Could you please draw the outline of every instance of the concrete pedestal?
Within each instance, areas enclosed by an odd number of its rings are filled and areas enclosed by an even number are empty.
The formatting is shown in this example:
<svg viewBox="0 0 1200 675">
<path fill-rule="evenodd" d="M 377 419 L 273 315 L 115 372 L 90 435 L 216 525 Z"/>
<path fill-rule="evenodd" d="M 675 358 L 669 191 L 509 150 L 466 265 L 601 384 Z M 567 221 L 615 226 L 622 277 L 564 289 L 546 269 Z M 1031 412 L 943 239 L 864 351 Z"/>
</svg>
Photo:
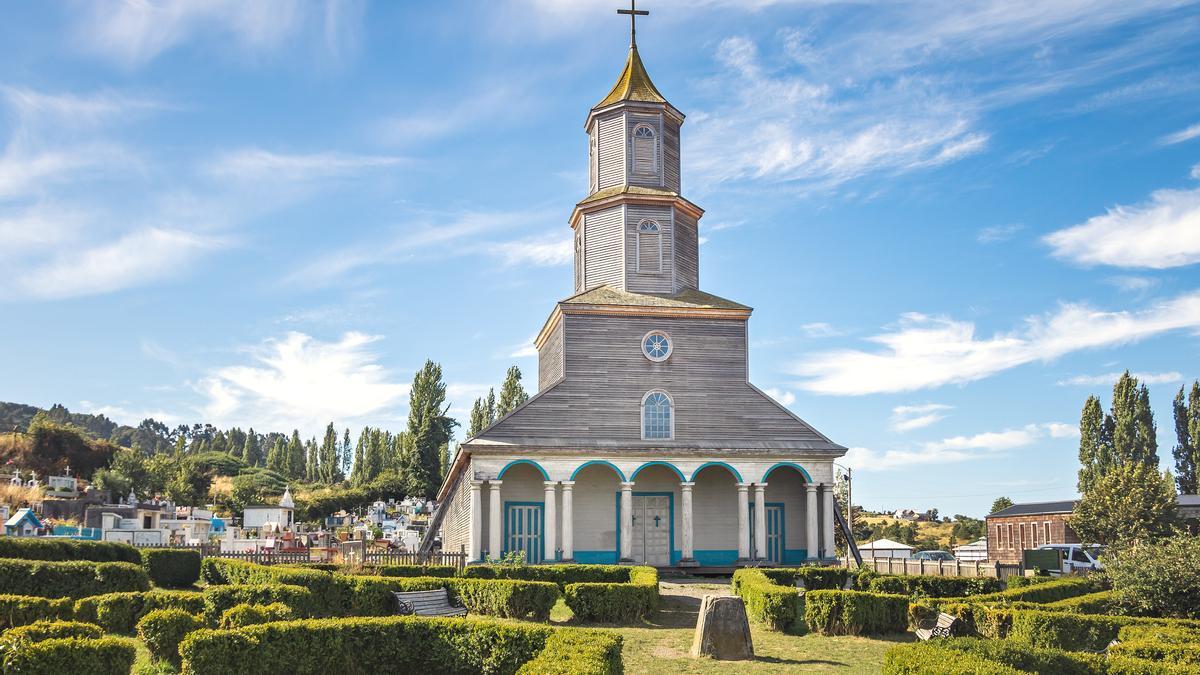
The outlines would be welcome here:
<svg viewBox="0 0 1200 675">
<path fill-rule="evenodd" d="M 754 655 L 749 624 L 744 604 L 741 597 L 705 595 L 702 600 L 691 652 L 692 657 L 708 656 L 720 660 L 753 660 Z"/>
</svg>

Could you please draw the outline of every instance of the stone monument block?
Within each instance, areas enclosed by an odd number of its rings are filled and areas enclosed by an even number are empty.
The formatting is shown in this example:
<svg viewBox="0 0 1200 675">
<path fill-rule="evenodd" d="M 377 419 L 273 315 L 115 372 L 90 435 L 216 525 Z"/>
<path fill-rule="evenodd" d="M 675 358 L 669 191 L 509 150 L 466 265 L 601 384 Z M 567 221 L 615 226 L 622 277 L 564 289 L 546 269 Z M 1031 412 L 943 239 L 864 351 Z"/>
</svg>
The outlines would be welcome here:
<svg viewBox="0 0 1200 675">
<path fill-rule="evenodd" d="M 742 598 L 735 596 L 725 596 L 705 595 L 702 600 L 691 652 L 692 657 L 709 656 L 719 660 L 752 660 L 754 656 L 752 641 L 748 619 Z"/>
</svg>

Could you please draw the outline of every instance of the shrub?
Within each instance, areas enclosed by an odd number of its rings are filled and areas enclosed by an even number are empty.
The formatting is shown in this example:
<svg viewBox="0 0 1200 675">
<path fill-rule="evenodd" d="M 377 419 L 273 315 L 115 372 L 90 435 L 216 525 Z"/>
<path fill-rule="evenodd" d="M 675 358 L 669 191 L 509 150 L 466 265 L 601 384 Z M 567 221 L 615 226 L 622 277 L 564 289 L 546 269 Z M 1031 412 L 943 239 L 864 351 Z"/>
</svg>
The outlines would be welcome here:
<svg viewBox="0 0 1200 675">
<path fill-rule="evenodd" d="M 40 621 L 31 624 L 7 630 L 0 637 L 0 653 L 7 654 L 19 645 L 26 643 L 38 642 L 48 639 L 68 638 L 72 637 L 81 638 L 99 638 L 103 636 L 103 630 L 95 624 L 72 621 Z"/>
<path fill-rule="evenodd" d="M 890 675 L 1021 675 L 1022 671 L 998 662 L 973 654 L 966 654 L 947 648 L 945 640 L 934 643 L 919 643 L 892 647 L 885 652 L 882 674 Z"/>
<path fill-rule="evenodd" d="M 1105 574 L 1111 580 L 1116 602 L 1126 613 L 1134 615 L 1200 619 L 1200 538 L 1185 534 L 1157 542 L 1135 545 L 1114 552 L 1105 559 Z"/>
<path fill-rule="evenodd" d="M 740 569 L 735 571 L 732 580 L 733 591 L 745 602 L 748 617 L 752 620 L 765 624 L 773 629 L 798 634 L 805 632 L 804 620 L 804 597 L 794 585 L 782 585 L 772 582 L 764 570 L 752 569 Z"/>
<path fill-rule="evenodd" d="M 1113 656 L 1108 659 L 1106 667 L 1102 672 L 1108 675 L 1195 675 L 1197 669 L 1193 666 L 1151 661 L 1125 656 Z"/>
<path fill-rule="evenodd" d="M 630 581 L 631 567 L 616 565 L 604 565 L 565 564 L 561 565 L 473 565 L 466 568 L 459 575 L 466 578 L 491 579 L 512 579 L 528 581 L 546 581 L 555 583 L 562 587 L 574 583 L 625 583 Z"/>
<path fill-rule="evenodd" d="M 149 582 L 145 572 L 140 566 L 122 562 L 100 563 L 78 561 L 58 562 L 13 560 L 0 560 L 0 594 L 19 594 L 53 598 L 64 597 L 78 598 L 112 592 L 149 590 Z"/>
<path fill-rule="evenodd" d="M 136 642 L 128 638 L 105 637 L 97 639 L 77 638 L 56 638 L 23 645 L 5 657 L 4 671 L 26 675 L 61 675 L 65 673 L 85 673 L 89 675 L 128 675 L 135 659 L 136 651 Z"/>
<path fill-rule="evenodd" d="M 854 591 L 823 590 L 807 592 L 804 599 L 805 609 L 804 618 L 808 629 L 826 635 L 873 635 L 904 632 L 908 625 L 908 600 L 907 596 Z"/>
<path fill-rule="evenodd" d="M 556 630 L 547 640 L 544 647 L 535 658 L 521 666 L 518 675 L 618 675 L 624 671 L 621 656 L 622 638 L 615 634 L 569 628 Z"/>
<path fill-rule="evenodd" d="M 1200 627 L 1193 627 L 1147 624 L 1142 623 L 1123 626 L 1119 629 L 1118 638 L 1121 642 L 1130 641 L 1151 641 L 1172 644 L 1186 644 L 1193 643 L 1200 644 Z"/>
<path fill-rule="evenodd" d="M 201 619 L 185 611 L 178 609 L 162 609 L 149 612 L 137 622 L 137 633 L 154 657 L 178 665 L 180 661 L 179 652 L 179 645 L 186 635 L 203 627 Z"/>
<path fill-rule="evenodd" d="M 325 675 L 347 671 L 348 664 L 353 664 L 353 673 L 396 672 L 400 663 L 404 672 L 455 673 L 512 673 L 536 656 L 554 630 L 548 627 L 471 618 L 451 620 L 408 616 L 304 620 L 263 624 L 232 630 L 201 630 L 187 636 L 180 647 L 184 673 L 211 675 L 243 675 L 248 672 L 275 672 L 285 663 L 288 672 L 300 675 Z"/>
<path fill-rule="evenodd" d="M 368 573 L 386 577 L 451 577 L 456 576 L 458 570 L 455 566 L 443 565 L 386 565 L 368 569 Z"/>
<path fill-rule="evenodd" d="M 990 604 L 1005 604 L 1017 602 L 1048 603 L 1084 595 L 1103 590 L 1101 580 L 1087 577 L 1067 577 L 1045 582 L 988 594 L 973 596 L 969 601 Z"/>
<path fill-rule="evenodd" d="M 1114 591 L 1100 591 L 1098 592 L 1045 604 L 1044 608 L 1049 611 L 1057 611 L 1082 614 L 1113 614 L 1114 604 Z"/>
<path fill-rule="evenodd" d="M 956 638 L 892 648 L 885 655 L 884 673 L 972 673 L 1017 672 L 1052 673 L 1056 675 L 1089 675 L 1105 672 L 1104 658 L 1094 655 L 1074 654 L 1059 650 L 1030 648 L 1012 644 L 1002 640 L 984 640 L 972 638 Z"/>
<path fill-rule="evenodd" d="M 39 621 L 54 620 L 67 620 L 73 618 L 75 601 L 69 598 L 54 599 L 16 595 L 0 595 L 0 629 L 26 625 Z"/>
<path fill-rule="evenodd" d="M 113 593 L 81 599 L 75 602 L 74 615 L 76 619 L 96 623 L 110 633 L 133 634 L 139 619 L 149 612 L 164 609 L 178 609 L 191 614 L 197 614 L 203 611 L 204 605 L 203 593 L 195 591 L 171 591 L 156 590 L 147 592 Z"/>
<path fill-rule="evenodd" d="M 1012 627 L 1008 637 L 1012 641 L 1037 647 L 1045 647 L 1078 651 L 1101 651 L 1117 637 L 1121 627 L 1133 625 L 1153 625 L 1191 628 L 1200 627 L 1200 621 L 1193 621 L 1115 616 L 1074 614 L 1036 610 L 1013 610 Z"/>
<path fill-rule="evenodd" d="M 344 599 L 342 603 L 342 614 L 349 616 L 383 616 L 395 614 L 397 605 L 393 592 L 429 590 L 448 587 L 449 579 L 428 577 L 420 578 L 366 576 L 343 576 L 338 581 L 344 592 Z"/>
<path fill-rule="evenodd" d="M 564 593 L 565 602 L 578 620 L 611 623 L 633 623 L 642 621 L 656 610 L 658 605 L 658 571 L 651 567 L 627 567 L 628 582 L 580 582 L 567 584 Z"/>
<path fill-rule="evenodd" d="M 241 604 L 227 610 L 221 615 L 218 628 L 231 629 L 264 623 L 292 620 L 296 617 L 289 607 L 281 603 L 274 603 L 266 605 Z"/>
<path fill-rule="evenodd" d="M 16 537 L 0 537 L 0 558 L 29 560 L 64 561 L 123 562 L 141 564 L 141 559 L 138 549 L 127 544 L 112 542 L 99 542 L 62 539 Z"/>
<path fill-rule="evenodd" d="M 806 590 L 842 590 L 853 572 L 844 568 L 814 565 L 807 565 L 794 568 L 756 568 L 775 584 L 785 586 L 795 586 L 798 580 L 802 580 Z"/>
<path fill-rule="evenodd" d="M 1001 580 L 989 577 L 954 577 L 907 575 L 881 575 L 870 580 L 865 590 L 872 592 L 936 598 L 973 596 L 996 593 L 1002 590 Z"/>
<path fill-rule="evenodd" d="M 201 564 L 201 556 L 199 551 L 183 549 L 142 549 L 141 553 L 143 566 L 146 570 L 152 582 L 157 586 L 169 588 L 192 587 L 199 580 Z"/>
<path fill-rule="evenodd" d="M 449 590 L 470 612 L 508 618 L 521 618 L 547 622 L 551 610 L 559 597 L 559 590 L 556 584 L 547 582 L 500 579 L 491 580 L 477 579 L 448 579 Z M 625 584 L 627 588 L 633 584 Z M 654 591 L 657 598 L 656 585 Z"/>
<path fill-rule="evenodd" d="M 1187 644 L 1163 644 L 1145 640 L 1139 641 L 1122 642 L 1107 648 L 1110 655 L 1136 658 L 1165 663 L 1195 666 L 1200 666 L 1200 644 L 1193 643 Z"/>
<path fill-rule="evenodd" d="M 247 585 L 259 585 L 280 584 L 304 587 L 312 593 L 315 602 L 301 613 L 305 616 L 336 616 L 343 613 L 346 599 L 338 578 L 346 575 L 337 575 L 319 570 L 285 566 L 273 566 L 259 565 L 243 561 L 212 558 L 204 558 L 201 568 L 201 578 L 210 585 L 238 584 Z"/>
<path fill-rule="evenodd" d="M 1035 575 L 1031 576 L 1012 576 L 1005 579 L 1004 582 L 1008 589 L 1022 588 L 1058 579 L 1060 577 L 1054 577 L 1047 575 Z"/>
<path fill-rule="evenodd" d="M 206 625 L 216 626 L 227 609 L 243 604 L 269 604 L 280 603 L 290 608 L 295 615 L 301 617 L 313 617 L 317 610 L 315 597 L 309 589 L 291 585 L 257 585 L 238 584 L 208 588 L 203 593 L 203 614 Z"/>
</svg>

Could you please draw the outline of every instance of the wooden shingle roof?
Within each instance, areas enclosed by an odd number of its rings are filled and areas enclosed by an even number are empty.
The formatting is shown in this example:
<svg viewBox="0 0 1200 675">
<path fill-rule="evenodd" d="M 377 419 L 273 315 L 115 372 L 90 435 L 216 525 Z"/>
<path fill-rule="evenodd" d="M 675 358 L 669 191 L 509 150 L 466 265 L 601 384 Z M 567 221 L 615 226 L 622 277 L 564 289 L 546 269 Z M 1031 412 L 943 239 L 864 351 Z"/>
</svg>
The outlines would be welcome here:
<svg viewBox="0 0 1200 675">
<path fill-rule="evenodd" d="M 652 82 L 641 60 L 636 45 L 631 47 L 624 69 L 611 91 L 595 108 L 602 108 L 623 101 L 634 101 L 667 104 L 666 100 Z"/>
<path fill-rule="evenodd" d="M 689 309 L 719 309 L 750 310 L 750 307 L 695 289 L 686 289 L 676 294 L 652 294 L 631 292 L 606 285 L 602 285 L 561 301 L 565 305 L 605 305 L 635 307 L 655 307 Z"/>
</svg>

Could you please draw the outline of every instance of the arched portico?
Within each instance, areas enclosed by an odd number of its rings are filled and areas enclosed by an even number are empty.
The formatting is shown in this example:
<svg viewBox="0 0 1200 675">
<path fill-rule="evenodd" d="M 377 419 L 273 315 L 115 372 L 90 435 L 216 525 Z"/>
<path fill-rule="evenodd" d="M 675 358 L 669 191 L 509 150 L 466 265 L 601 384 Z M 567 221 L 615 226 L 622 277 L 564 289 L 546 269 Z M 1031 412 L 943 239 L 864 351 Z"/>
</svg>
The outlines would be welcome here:
<svg viewBox="0 0 1200 675">
<path fill-rule="evenodd" d="M 620 556 L 617 515 L 614 499 L 619 498 L 621 486 L 625 481 L 625 475 L 612 463 L 601 460 L 593 460 L 580 465 L 571 473 L 571 481 L 563 481 L 563 557 L 579 563 L 592 564 L 616 564 Z"/>
<path fill-rule="evenodd" d="M 734 565 L 740 557 L 738 497 L 738 485 L 741 481 L 739 473 L 726 462 L 707 462 L 693 472 L 690 491 L 694 492 L 691 515 L 685 514 L 686 527 L 694 523 L 702 523 L 701 527 L 693 529 L 694 540 L 693 557 L 698 566 L 723 566 Z"/>
</svg>

